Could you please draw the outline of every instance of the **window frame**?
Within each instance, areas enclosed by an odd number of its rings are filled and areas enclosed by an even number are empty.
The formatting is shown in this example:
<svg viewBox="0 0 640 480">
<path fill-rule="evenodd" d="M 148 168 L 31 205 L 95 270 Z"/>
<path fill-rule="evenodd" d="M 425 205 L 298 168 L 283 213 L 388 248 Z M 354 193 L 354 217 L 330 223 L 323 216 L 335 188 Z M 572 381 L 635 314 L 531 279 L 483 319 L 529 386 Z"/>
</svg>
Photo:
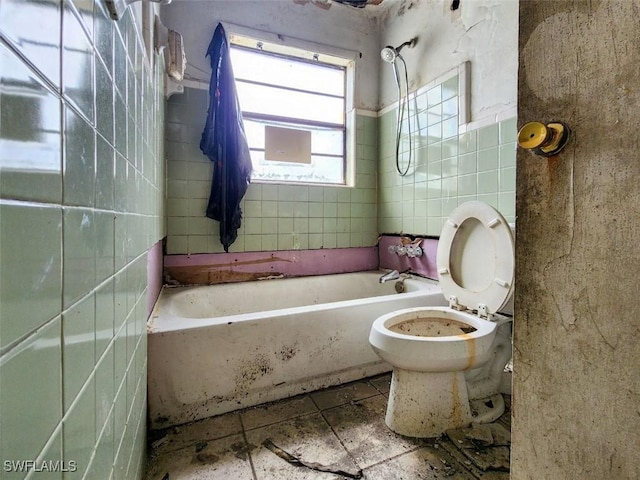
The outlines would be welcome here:
<svg viewBox="0 0 640 480">
<path fill-rule="evenodd" d="M 356 58 L 358 58 L 357 52 L 328 46 L 271 33 L 228 24 L 223 24 L 227 33 L 230 47 L 252 51 L 271 56 L 283 58 L 288 60 L 341 69 L 344 73 L 344 83 L 343 110 L 343 124 L 322 121 L 299 119 L 292 117 L 262 114 L 254 112 L 243 112 L 243 118 L 266 125 L 282 126 L 286 128 L 307 127 L 326 128 L 334 130 L 342 129 L 343 136 L 342 155 L 332 154 L 322 154 L 323 157 L 342 158 L 342 183 L 296 180 L 252 178 L 252 183 L 265 184 L 347 187 L 355 187 L 355 165 L 356 141 L 354 95 Z M 310 90 L 301 90 L 294 88 L 266 83 L 266 86 L 335 98 L 339 96 Z M 261 83 L 237 77 L 236 81 L 257 84 Z M 300 56 L 301 51 L 306 56 Z"/>
</svg>

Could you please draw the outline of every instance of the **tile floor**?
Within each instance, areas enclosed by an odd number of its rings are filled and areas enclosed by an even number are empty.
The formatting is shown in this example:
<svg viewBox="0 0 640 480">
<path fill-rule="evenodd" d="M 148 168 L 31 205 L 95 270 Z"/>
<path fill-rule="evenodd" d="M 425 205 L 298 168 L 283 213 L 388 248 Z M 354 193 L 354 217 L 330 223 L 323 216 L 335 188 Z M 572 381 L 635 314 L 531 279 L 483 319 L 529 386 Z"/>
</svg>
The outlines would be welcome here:
<svg viewBox="0 0 640 480">
<path fill-rule="evenodd" d="M 508 480 L 509 472 L 478 469 L 465 455 L 461 445 L 456 446 L 448 437 L 426 440 L 406 438 L 395 434 L 387 428 L 384 422 L 390 376 L 387 374 L 300 396 L 199 421 L 150 434 L 150 448 L 146 480 L 295 480 L 324 480 L 350 478 L 362 478 L 370 480 L 465 479 Z M 361 477 L 318 471 L 303 466 L 290 464 L 263 444 L 267 439 L 284 451 L 306 462 L 312 462 L 354 474 L 361 471 Z M 509 429 L 509 415 L 508 411 L 497 422 Z M 467 449 L 467 455 L 482 455 L 482 449 Z"/>
</svg>

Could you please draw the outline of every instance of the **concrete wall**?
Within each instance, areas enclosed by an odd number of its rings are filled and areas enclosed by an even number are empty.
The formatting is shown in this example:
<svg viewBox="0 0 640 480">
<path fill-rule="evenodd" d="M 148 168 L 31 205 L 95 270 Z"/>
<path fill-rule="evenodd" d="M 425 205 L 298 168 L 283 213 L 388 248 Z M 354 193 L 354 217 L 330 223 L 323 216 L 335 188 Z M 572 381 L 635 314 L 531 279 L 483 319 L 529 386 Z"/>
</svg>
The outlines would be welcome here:
<svg viewBox="0 0 640 480">
<path fill-rule="evenodd" d="M 513 416 L 511 476 L 514 480 L 548 478 L 623 479 L 640 478 L 640 374 L 640 309 L 638 299 L 640 192 L 640 142 L 638 132 L 640 121 L 640 43 L 640 3 L 636 1 L 557 1 L 535 0 L 520 3 L 519 123 L 560 119 L 568 123 L 574 133 L 566 149 L 557 156 L 547 159 L 536 158 L 525 151 L 518 151 L 517 213 L 518 217 Z"/>
</svg>

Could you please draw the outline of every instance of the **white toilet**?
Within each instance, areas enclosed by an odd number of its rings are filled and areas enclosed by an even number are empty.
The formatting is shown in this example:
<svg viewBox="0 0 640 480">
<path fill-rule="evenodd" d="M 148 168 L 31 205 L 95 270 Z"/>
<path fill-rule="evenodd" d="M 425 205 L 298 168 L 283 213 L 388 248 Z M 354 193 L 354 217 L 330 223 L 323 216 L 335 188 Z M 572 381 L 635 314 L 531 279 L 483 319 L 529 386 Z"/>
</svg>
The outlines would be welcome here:
<svg viewBox="0 0 640 480">
<path fill-rule="evenodd" d="M 372 324 L 369 341 L 375 352 L 394 367 L 385 422 L 394 432 L 411 437 L 436 437 L 449 429 L 463 427 L 473 422 L 486 423 L 496 419 L 504 412 L 504 402 L 499 390 L 503 369 L 511 357 L 511 318 L 499 313 L 505 310 L 513 292 L 515 262 L 513 234 L 509 225 L 498 211 L 483 202 L 471 201 L 461 205 L 452 212 L 442 229 L 437 252 L 438 279 L 450 307 L 423 307 L 400 310 L 380 317 Z"/>
</svg>

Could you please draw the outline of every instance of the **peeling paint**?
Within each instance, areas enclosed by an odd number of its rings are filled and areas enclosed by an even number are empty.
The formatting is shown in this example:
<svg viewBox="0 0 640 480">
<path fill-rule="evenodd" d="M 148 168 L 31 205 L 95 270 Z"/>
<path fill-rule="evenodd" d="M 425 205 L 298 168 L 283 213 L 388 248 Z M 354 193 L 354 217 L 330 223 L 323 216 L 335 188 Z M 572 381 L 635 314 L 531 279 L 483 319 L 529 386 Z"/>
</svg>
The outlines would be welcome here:
<svg viewBox="0 0 640 480">
<path fill-rule="evenodd" d="M 214 1 L 197 1 L 173 2 L 163 8 L 163 21 L 167 27 L 183 34 L 183 44 L 191 73 L 209 71 L 208 61 L 201 51 L 211 40 L 211 26 L 220 21 L 242 26 L 248 28 L 282 35 L 289 39 L 295 39 L 363 53 L 363 59 L 358 65 L 354 100 L 356 108 L 376 110 L 378 85 L 377 74 L 379 52 L 377 14 L 389 0 L 383 2 L 381 6 L 368 6 L 364 8 L 355 8 L 326 0 L 310 1 L 315 6 L 307 5 L 304 0 L 295 1 L 268 1 L 245 0 L 224 2 L 224 8 L 219 8 Z"/>
<path fill-rule="evenodd" d="M 294 4 L 303 6 L 309 3 L 324 10 L 328 10 L 332 5 L 329 1 L 321 0 L 292 0 Z"/>
<path fill-rule="evenodd" d="M 449 14 L 450 20 L 452 23 L 461 19 L 462 11 L 459 0 L 451 0 L 452 3 L 444 2 L 443 7 L 443 15 Z"/>
<path fill-rule="evenodd" d="M 165 283 L 172 285 L 209 285 L 226 283 L 243 282 L 271 278 L 280 278 L 285 276 L 281 272 L 275 271 L 241 272 L 233 270 L 213 270 L 208 266 L 189 266 L 185 267 L 165 267 Z"/>
<path fill-rule="evenodd" d="M 289 277 L 328 274 L 372 270 L 378 267 L 377 247 L 361 247 L 359 248 L 344 248 L 325 250 L 286 251 L 274 252 L 246 252 L 230 254 L 174 255 L 165 256 L 164 276 L 166 284 L 179 285 L 205 285 L 238 282 L 267 278 Z"/>
<path fill-rule="evenodd" d="M 475 120 L 492 116 L 515 107 L 517 95 L 517 77 L 518 59 L 516 50 L 518 30 L 518 1 L 463 1 L 457 10 L 451 11 L 451 0 L 412 2 L 406 0 L 385 11 L 380 45 L 396 45 L 414 36 L 420 37 L 416 48 L 403 50 L 402 54 L 407 64 L 411 89 L 420 88 L 465 61 L 471 61 L 471 118 Z M 380 64 L 380 107 L 391 105 L 396 101 L 397 89 L 392 69 Z"/>
</svg>

